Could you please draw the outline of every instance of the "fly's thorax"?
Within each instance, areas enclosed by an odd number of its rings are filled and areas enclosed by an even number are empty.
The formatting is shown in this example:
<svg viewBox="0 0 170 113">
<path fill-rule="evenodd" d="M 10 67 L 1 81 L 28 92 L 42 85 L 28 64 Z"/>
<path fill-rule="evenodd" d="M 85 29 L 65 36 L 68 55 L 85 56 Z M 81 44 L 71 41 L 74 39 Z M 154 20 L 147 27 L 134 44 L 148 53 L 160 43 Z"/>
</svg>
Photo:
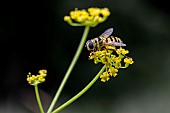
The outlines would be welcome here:
<svg viewBox="0 0 170 113">
<path fill-rule="evenodd" d="M 103 45 L 103 43 L 102 39 L 103 41 L 102 37 L 98 37 L 94 39 L 96 44 L 96 50 L 100 50 L 101 49 Z"/>
<path fill-rule="evenodd" d="M 94 38 L 94 40 L 97 45 L 101 45 L 102 43 L 103 38 L 101 37 L 96 37 L 98 38 Z"/>
</svg>

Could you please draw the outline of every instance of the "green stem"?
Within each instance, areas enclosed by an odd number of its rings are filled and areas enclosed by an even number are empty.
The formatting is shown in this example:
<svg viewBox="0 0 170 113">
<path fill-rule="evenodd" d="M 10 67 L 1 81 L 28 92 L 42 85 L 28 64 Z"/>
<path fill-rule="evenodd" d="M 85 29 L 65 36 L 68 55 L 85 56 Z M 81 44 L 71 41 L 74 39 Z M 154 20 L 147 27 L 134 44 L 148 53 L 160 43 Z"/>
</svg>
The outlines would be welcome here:
<svg viewBox="0 0 170 113">
<path fill-rule="evenodd" d="M 69 24 L 72 26 L 85 26 L 83 24 L 73 23 Z"/>
<path fill-rule="evenodd" d="M 71 72 L 73 69 L 77 61 L 84 46 L 88 33 L 90 29 L 90 26 L 86 26 L 81 40 L 77 50 L 73 59 L 64 77 L 62 81 L 56 94 L 55 95 L 53 100 L 47 112 L 47 113 L 51 113 L 52 109 L 53 111 L 54 106 L 56 103 L 64 87 L 66 83 L 68 78 L 70 77 L 68 76 L 72 73 Z"/>
<path fill-rule="evenodd" d="M 40 111 L 41 113 L 45 113 L 44 112 L 41 102 L 38 89 L 38 85 L 34 85 L 36 97 Z"/>
<path fill-rule="evenodd" d="M 76 95 L 62 105 L 52 112 L 53 113 L 57 113 L 69 105 L 81 96 L 95 83 L 105 69 L 106 67 L 107 66 L 103 66 L 103 67 L 93 79 L 87 86 Z"/>
</svg>

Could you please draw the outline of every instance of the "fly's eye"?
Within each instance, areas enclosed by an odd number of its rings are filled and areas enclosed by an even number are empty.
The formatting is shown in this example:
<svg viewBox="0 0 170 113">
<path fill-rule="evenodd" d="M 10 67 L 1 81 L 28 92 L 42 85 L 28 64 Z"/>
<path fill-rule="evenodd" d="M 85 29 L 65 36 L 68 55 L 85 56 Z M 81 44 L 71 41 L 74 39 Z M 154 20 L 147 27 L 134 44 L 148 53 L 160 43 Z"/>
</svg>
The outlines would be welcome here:
<svg viewBox="0 0 170 113">
<path fill-rule="evenodd" d="M 91 49 L 95 48 L 94 47 L 93 43 L 90 39 L 88 42 L 88 47 Z"/>
</svg>

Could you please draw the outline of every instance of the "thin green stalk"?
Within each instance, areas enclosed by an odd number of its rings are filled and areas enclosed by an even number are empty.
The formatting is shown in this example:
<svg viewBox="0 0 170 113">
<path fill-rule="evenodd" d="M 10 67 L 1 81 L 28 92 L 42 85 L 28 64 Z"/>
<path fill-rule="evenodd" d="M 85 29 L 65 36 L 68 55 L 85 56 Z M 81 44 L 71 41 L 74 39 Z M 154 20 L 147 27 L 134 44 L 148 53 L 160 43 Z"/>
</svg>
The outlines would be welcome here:
<svg viewBox="0 0 170 113">
<path fill-rule="evenodd" d="M 34 85 L 36 97 L 39 108 L 41 113 L 45 113 L 44 112 L 40 98 L 38 89 L 38 85 Z"/>
<path fill-rule="evenodd" d="M 87 86 L 76 95 L 62 105 L 52 112 L 53 113 L 57 113 L 69 105 L 81 96 L 95 83 L 105 69 L 106 67 L 107 66 L 103 66 L 103 67 L 93 79 Z"/>
<path fill-rule="evenodd" d="M 68 76 L 72 73 L 71 72 L 73 69 L 77 61 L 84 46 L 88 33 L 90 29 L 90 26 L 85 26 L 85 29 L 81 40 L 77 50 L 73 59 L 64 77 L 59 87 L 59 88 L 56 93 L 50 106 L 47 112 L 47 113 L 51 113 L 51 112 L 53 109 L 62 91 L 66 83 L 68 78 L 70 77 Z"/>
</svg>

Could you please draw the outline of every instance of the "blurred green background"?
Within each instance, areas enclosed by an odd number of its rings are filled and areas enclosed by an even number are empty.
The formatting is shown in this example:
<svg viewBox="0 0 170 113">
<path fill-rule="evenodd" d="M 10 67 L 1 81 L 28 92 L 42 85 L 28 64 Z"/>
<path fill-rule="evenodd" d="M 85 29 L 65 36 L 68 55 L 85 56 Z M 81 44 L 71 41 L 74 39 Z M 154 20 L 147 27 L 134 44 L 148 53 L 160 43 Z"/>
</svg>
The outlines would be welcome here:
<svg viewBox="0 0 170 113">
<path fill-rule="evenodd" d="M 100 35 L 104 31 L 108 28 L 113 27 L 114 31 L 113 35 L 121 38 L 127 45 L 126 50 L 127 48 L 130 52 L 129 56 L 133 57 L 135 63 L 126 69 L 119 70 L 118 76 L 109 80 L 108 82 L 103 83 L 98 80 L 92 88 L 80 98 L 60 113 L 170 113 L 170 65 L 169 67 L 170 59 L 170 21 L 170 17 L 168 1 L 140 0 L 92 0 L 63 0 L 59 1 L 55 0 L 44 0 L 38 1 L 31 0 L 27 1 L 4 1 L 0 3 L 1 10 L 0 33 L 0 59 L 1 79 L 0 86 L 1 90 L 0 97 L 0 113 L 37 113 L 39 112 L 35 98 L 33 87 L 28 84 L 26 80 L 27 74 L 30 71 L 35 74 L 37 73 L 39 69 L 48 69 L 48 75 L 45 83 L 39 85 L 42 101 L 45 109 L 47 109 L 51 100 L 55 93 L 76 51 L 84 29 L 83 27 L 71 27 L 62 18 L 75 8 L 84 9 L 91 7 L 109 7 L 111 14 L 107 21 L 90 30 L 88 37 L 90 39 Z M 89 83 L 94 76 L 100 69 L 103 65 L 96 65 L 91 61 L 88 60 L 89 52 L 84 48 L 80 57 L 63 91 L 56 107 L 62 104 L 76 94 Z"/>
</svg>

